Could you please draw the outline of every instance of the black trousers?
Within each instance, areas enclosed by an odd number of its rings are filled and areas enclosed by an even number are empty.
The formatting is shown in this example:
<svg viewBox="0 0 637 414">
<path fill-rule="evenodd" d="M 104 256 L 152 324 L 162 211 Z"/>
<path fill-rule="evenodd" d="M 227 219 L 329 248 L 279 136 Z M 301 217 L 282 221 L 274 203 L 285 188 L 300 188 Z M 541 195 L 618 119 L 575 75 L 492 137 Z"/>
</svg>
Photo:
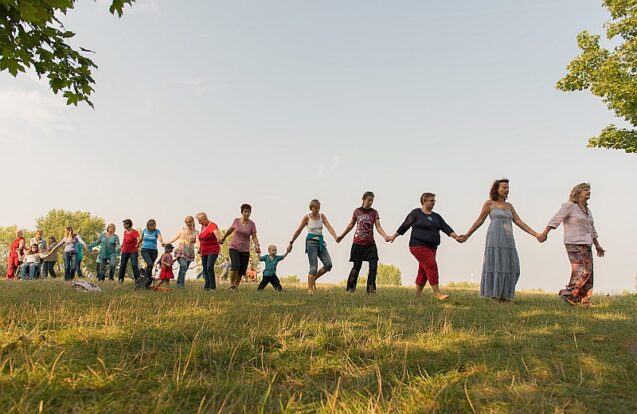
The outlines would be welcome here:
<svg viewBox="0 0 637 414">
<path fill-rule="evenodd" d="M 47 278 L 49 274 L 50 274 L 52 278 L 56 278 L 56 273 L 54 269 L 56 262 L 50 261 L 44 261 L 42 264 L 42 272 L 41 277 L 46 278 Z"/>
<path fill-rule="evenodd" d="M 282 287 L 279 278 L 275 275 L 271 275 L 273 276 L 263 276 L 262 280 L 258 286 L 256 291 L 260 291 L 265 289 L 270 282 L 276 291 L 282 291 Z"/>
<path fill-rule="evenodd" d="M 146 273 L 145 273 L 147 277 L 152 276 L 152 271 L 154 264 L 157 259 L 158 255 L 158 250 L 154 249 L 141 249 L 141 254 L 143 259 L 146 264 Z"/>
<path fill-rule="evenodd" d="M 347 281 L 347 291 L 355 291 L 357 286 L 358 278 L 362 265 L 363 261 L 362 260 L 358 261 L 354 261 L 353 266 Z M 374 291 L 376 290 L 376 280 L 378 263 L 378 259 L 372 259 L 368 261 L 369 263 L 369 272 L 367 280 L 367 292 Z"/>
</svg>

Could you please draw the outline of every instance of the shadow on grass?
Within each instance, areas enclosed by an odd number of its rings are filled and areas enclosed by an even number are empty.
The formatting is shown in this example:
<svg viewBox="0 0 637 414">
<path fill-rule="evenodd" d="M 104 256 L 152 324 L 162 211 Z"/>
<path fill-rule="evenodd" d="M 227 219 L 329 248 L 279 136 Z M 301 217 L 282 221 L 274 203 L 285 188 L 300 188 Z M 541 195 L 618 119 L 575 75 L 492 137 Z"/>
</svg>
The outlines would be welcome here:
<svg viewBox="0 0 637 414">
<path fill-rule="evenodd" d="M 33 288 L 27 297 L 19 288 L 8 295 L 2 319 L 2 350 L 0 362 L 0 406 L 9 411 L 35 411 L 39 406 L 58 411 L 147 411 L 227 412 L 282 411 L 398 412 L 543 411 L 633 411 L 637 402 L 637 364 L 625 345 L 636 338 L 635 297 L 600 298 L 596 307 L 585 309 L 569 307 L 553 296 L 521 293 L 515 303 L 501 304 L 478 298 L 475 289 L 453 289 L 450 302 L 437 302 L 428 295 L 417 300 L 408 289 L 380 289 L 378 295 L 346 294 L 339 288 L 322 288 L 317 295 L 307 296 L 302 289 L 289 288 L 281 294 L 269 290 L 260 294 L 242 287 L 238 292 L 202 292 L 194 286 L 168 294 L 140 292 L 114 287 L 100 295 L 81 295 L 58 289 Z"/>
</svg>

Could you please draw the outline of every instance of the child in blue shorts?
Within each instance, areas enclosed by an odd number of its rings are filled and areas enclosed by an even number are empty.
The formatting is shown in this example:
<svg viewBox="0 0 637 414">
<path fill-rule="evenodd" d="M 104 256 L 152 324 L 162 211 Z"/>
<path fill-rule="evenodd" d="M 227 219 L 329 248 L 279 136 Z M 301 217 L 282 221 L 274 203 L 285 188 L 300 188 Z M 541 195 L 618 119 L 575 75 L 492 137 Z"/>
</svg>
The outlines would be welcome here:
<svg viewBox="0 0 637 414">
<path fill-rule="evenodd" d="M 268 248 L 268 255 L 262 255 L 259 260 L 265 263 L 262 280 L 257 288 L 257 291 L 263 291 L 270 282 L 276 291 L 282 291 L 282 287 L 276 273 L 276 269 L 278 262 L 284 260 L 291 250 L 289 246 L 284 256 L 277 255 L 277 247 L 271 244 Z"/>
</svg>

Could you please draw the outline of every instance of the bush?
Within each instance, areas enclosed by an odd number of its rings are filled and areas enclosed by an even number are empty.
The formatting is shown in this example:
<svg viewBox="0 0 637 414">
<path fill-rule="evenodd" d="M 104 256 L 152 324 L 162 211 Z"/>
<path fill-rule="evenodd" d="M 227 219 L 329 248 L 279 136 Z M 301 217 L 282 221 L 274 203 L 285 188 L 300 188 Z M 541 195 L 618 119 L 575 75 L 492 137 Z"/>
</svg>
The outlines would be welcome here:
<svg viewBox="0 0 637 414">
<path fill-rule="evenodd" d="M 401 286 L 401 272 L 399 268 L 394 265 L 390 265 L 379 263 L 378 266 L 376 285 L 395 286 Z"/>
<path fill-rule="evenodd" d="M 281 284 L 296 284 L 300 283 L 300 279 L 299 278 L 297 275 L 288 275 L 279 278 Z"/>
</svg>

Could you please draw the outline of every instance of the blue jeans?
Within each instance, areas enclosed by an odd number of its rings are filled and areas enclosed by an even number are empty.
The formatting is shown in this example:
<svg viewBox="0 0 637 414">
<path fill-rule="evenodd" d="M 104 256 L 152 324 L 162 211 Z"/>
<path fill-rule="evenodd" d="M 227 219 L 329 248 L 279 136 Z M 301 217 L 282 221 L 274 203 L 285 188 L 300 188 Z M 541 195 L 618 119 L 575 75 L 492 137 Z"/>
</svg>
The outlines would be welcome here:
<svg viewBox="0 0 637 414">
<path fill-rule="evenodd" d="M 65 273 L 65 280 L 70 280 L 74 279 L 78 263 L 77 258 L 77 252 L 72 251 L 70 252 L 64 252 L 63 257 L 64 261 Z"/>
<path fill-rule="evenodd" d="M 204 273 L 205 284 L 203 288 L 207 290 L 212 289 L 212 290 L 216 289 L 216 279 L 214 266 L 219 254 L 211 254 L 209 255 L 202 255 L 202 265 Z"/>
<path fill-rule="evenodd" d="M 116 269 L 117 261 L 116 255 L 112 255 L 109 257 L 101 259 L 100 264 L 98 268 L 98 280 L 105 281 L 105 271 L 108 263 L 109 269 L 109 279 L 113 281 Z"/>
<path fill-rule="evenodd" d="M 23 266 L 23 272 L 22 276 L 23 280 L 31 280 L 35 279 L 38 265 L 35 263 L 24 263 Z"/>
<path fill-rule="evenodd" d="M 118 277 L 119 281 L 123 281 L 128 263 L 130 258 L 134 279 L 137 280 L 140 274 L 138 264 L 138 252 L 133 252 L 131 253 L 121 253 L 119 274 Z"/>
<path fill-rule="evenodd" d="M 191 262 L 182 257 L 180 257 L 179 259 L 178 257 L 179 270 L 177 280 L 177 287 L 181 287 L 185 286 L 185 276 Z"/>
<path fill-rule="evenodd" d="M 326 272 L 332 270 L 332 262 L 328 251 L 325 245 L 321 250 L 319 247 L 319 240 L 306 240 L 306 252 L 308 256 L 309 264 L 309 274 L 315 276 L 318 272 L 318 258 L 321 261 Z"/>
</svg>

